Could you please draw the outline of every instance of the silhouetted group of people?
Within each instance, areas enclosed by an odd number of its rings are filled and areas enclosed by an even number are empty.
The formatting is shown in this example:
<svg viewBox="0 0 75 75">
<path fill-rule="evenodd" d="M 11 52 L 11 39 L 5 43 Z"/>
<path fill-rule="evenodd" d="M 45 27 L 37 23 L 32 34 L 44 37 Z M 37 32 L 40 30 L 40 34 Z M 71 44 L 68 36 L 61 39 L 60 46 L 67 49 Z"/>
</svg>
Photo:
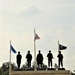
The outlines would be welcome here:
<svg viewBox="0 0 75 75">
<path fill-rule="evenodd" d="M 37 55 L 36 60 L 38 67 L 42 67 L 43 61 L 43 54 L 42 56 L 40 49 L 39 52 Z M 48 62 L 48 67 L 51 68 L 52 68 L 52 59 L 54 58 L 53 55 L 49 49 L 49 53 L 47 54 Z M 57 54 L 58 60 L 58 65 L 60 69 L 60 63 L 62 68 L 63 68 L 63 54 L 62 56 L 61 52 L 60 50 L 58 56 Z M 28 67 L 31 67 L 32 55 L 31 56 L 30 52 L 29 50 L 26 56 L 27 62 Z M 17 60 L 17 64 L 19 70 L 20 67 L 22 56 L 19 51 L 18 54 L 16 58 Z"/>
<path fill-rule="evenodd" d="M 31 55 L 29 50 L 27 56 L 26 54 L 27 63 L 28 67 L 32 67 L 31 66 L 32 55 Z M 16 60 L 18 68 L 19 70 L 20 67 L 22 56 L 19 51 L 18 54 L 16 57 L 17 60 Z"/>
</svg>

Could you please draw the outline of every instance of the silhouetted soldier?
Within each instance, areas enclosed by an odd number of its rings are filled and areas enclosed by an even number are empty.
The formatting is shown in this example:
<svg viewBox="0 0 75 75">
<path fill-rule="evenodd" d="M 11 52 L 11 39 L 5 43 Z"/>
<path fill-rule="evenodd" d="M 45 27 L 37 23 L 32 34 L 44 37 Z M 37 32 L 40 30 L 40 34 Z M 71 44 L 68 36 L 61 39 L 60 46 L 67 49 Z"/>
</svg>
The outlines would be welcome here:
<svg viewBox="0 0 75 75">
<path fill-rule="evenodd" d="M 17 60 L 17 64 L 19 70 L 21 62 L 22 57 L 19 51 L 18 54 L 16 58 Z"/>
<path fill-rule="evenodd" d="M 26 54 L 27 62 L 28 67 L 32 67 L 31 66 L 32 54 L 31 56 L 30 52 L 29 50 L 27 56 Z"/>
<path fill-rule="evenodd" d="M 62 56 L 61 51 L 59 51 L 59 53 L 57 57 L 58 57 L 58 65 L 60 69 L 60 63 L 63 69 L 63 54 Z"/>
<path fill-rule="evenodd" d="M 42 67 L 43 61 L 43 54 L 42 56 L 41 51 L 39 51 L 39 52 L 36 59 L 37 61 L 38 68 L 41 64 L 41 68 Z"/>
<path fill-rule="evenodd" d="M 52 69 L 52 60 L 53 56 L 50 50 L 48 54 L 47 53 L 48 61 L 48 67 L 50 67 L 50 65 Z"/>
</svg>

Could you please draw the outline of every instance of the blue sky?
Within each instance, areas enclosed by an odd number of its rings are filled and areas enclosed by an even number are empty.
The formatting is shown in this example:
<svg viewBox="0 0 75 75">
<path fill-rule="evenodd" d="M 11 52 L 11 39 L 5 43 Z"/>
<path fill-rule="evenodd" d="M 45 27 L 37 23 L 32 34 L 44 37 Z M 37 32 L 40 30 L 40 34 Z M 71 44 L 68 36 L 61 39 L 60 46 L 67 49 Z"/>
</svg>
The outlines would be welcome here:
<svg viewBox="0 0 75 75">
<path fill-rule="evenodd" d="M 0 51 L 0 65 L 4 62 L 9 61 L 9 58 L 10 42 L 11 39 L 12 44 L 16 50 L 21 52 L 22 56 L 22 64 L 25 64 L 26 60 L 25 57 L 27 53 L 28 50 L 30 50 L 32 55 L 33 55 L 33 58 L 32 63 L 34 59 L 34 28 L 36 29 L 36 33 L 40 36 L 40 40 L 37 40 L 36 43 L 36 54 L 38 53 L 38 49 L 39 51 L 40 49 L 43 54 L 44 58 L 44 63 L 47 64 L 47 57 L 46 57 L 49 50 L 51 50 L 53 54 L 54 57 L 53 62 L 53 66 L 55 62 L 56 63 L 57 63 L 58 45 L 58 39 L 60 43 L 67 46 L 67 49 L 62 51 L 62 53 L 64 56 L 64 67 L 68 70 L 69 70 L 73 71 L 75 68 L 75 32 L 75 0 L 36 0 L 38 1 L 34 0 L 1 0 L 1 6 L 0 11 L 1 15 L 0 22 L 0 30 L 1 28 L 0 35 L 0 44 L 1 42 Z M 16 53 L 15 56 L 12 52 L 12 62 L 15 62 L 16 64 Z"/>
</svg>

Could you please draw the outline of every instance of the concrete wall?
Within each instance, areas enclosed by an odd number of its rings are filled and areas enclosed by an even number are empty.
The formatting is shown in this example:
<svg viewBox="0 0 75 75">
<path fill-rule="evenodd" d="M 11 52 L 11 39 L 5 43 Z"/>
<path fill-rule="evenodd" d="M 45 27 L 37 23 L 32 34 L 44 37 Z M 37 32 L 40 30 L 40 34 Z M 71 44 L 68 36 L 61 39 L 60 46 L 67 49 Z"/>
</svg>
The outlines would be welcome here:
<svg viewBox="0 0 75 75">
<path fill-rule="evenodd" d="M 13 71 L 12 70 L 11 75 L 71 75 L 69 70 L 59 70 L 57 71 L 51 70 L 47 71 Z"/>
</svg>

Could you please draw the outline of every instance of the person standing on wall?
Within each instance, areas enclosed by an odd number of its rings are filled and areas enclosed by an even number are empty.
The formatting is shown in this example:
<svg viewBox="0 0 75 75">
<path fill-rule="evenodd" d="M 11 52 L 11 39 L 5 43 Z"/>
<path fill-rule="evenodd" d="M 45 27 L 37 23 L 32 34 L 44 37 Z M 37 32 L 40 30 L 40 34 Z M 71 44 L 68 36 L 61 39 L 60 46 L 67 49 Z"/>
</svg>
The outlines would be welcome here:
<svg viewBox="0 0 75 75">
<path fill-rule="evenodd" d="M 20 52 L 19 50 L 17 57 L 16 55 L 17 62 L 18 70 L 20 67 L 22 56 L 20 53 Z"/>
<path fill-rule="evenodd" d="M 27 56 L 26 54 L 27 63 L 28 67 L 32 67 L 31 66 L 32 55 L 31 55 L 29 50 Z"/>
<path fill-rule="evenodd" d="M 52 64 L 53 55 L 49 49 L 49 53 L 47 54 L 48 62 L 48 67 L 50 67 L 50 65 L 52 69 Z"/>
<path fill-rule="evenodd" d="M 61 52 L 60 50 L 58 56 L 57 54 L 58 60 L 58 65 L 60 69 L 60 63 L 62 68 L 63 68 L 63 54 L 62 56 Z"/>
</svg>

